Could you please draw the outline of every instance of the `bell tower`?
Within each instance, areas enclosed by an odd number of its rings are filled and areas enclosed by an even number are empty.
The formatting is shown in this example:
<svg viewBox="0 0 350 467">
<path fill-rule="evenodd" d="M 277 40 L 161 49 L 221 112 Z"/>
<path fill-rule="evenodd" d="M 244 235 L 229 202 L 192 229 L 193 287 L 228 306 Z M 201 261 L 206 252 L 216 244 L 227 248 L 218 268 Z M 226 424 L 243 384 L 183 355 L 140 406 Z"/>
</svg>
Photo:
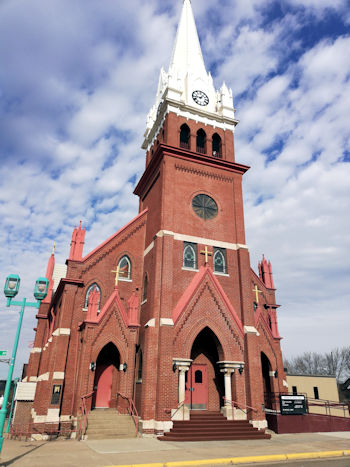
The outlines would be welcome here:
<svg viewBox="0 0 350 467">
<path fill-rule="evenodd" d="M 177 380 L 171 369 L 180 362 L 184 362 L 181 371 L 185 371 L 196 356 L 195 347 L 186 351 L 182 348 L 196 337 L 194 329 L 201 323 L 201 335 L 215 336 L 213 341 L 228 346 L 224 352 L 219 345 L 212 353 L 212 364 L 206 363 L 208 371 L 216 372 L 216 379 L 221 381 L 220 371 L 226 372 L 226 392 L 232 368 L 250 359 L 250 365 L 246 367 L 244 378 L 236 377 L 235 390 L 238 398 L 246 399 L 248 405 L 261 407 L 262 380 L 255 376 L 261 373 L 256 341 L 250 261 L 245 239 L 242 187 L 242 177 L 249 168 L 235 161 L 234 134 L 238 122 L 235 118 L 232 91 L 224 83 L 219 90 L 215 89 L 212 77 L 205 67 L 190 0 L 184 0 L 174 47 L 168 71 L 161 70 L 155 102 L 148 115 L 143 147 L 146 151 L 146 168 L 135 190 L 140 199 L 140 212 L 148 209 L 144 253 L 144 277 L 147 282 L 147 295 L 141 306 L 141 318 L 140 345 L 146 365 L 143 370 L 141 402 L 143 420 L 165 420 L 164 408 L 177 406 L 174 394 L 164 391 L 165 386 L 177 386 Z M 204 283 L 207 283 L 191 312 L 187 308 L 190 300 Z M 222 402 L 224 395 L 222 387 L 214 400 Z M 221 406 L 209 401 L 208 407 L 218 411 Z M 261 420 L 265 417 L 259 409 L 254 417 Z M 201 337 L 196 341 L 201 347 L 206 339 Z M 244 334 L 244 328 L 253 331 L 249 336 Z M 209 394 L 218 389 L 208 387 Z M 220 370 L 218 359 L 224 360 Z M 228 360 L 232 367 L 225 368 Z M 177 347 L 183 338 L 183 346 Z M 213 374 L 207 381 L 213 381 Z M 179 391 L 178 403 L 182 396 Z"/>
</svg>

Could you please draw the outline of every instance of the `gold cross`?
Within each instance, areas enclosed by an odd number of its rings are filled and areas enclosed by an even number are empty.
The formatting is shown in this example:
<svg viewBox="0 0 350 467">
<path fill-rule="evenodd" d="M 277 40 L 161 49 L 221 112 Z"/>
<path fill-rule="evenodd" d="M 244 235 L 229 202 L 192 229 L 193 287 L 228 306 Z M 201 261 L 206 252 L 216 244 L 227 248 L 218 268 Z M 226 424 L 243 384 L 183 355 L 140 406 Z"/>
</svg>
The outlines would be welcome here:
<svg viewBox="0 0 350 467">
<path fill-rule="evenodd" d="M 256 284 L 254 289 L 252 289 L 254 293 L 255 291 L 256 297 L 256 302 L 258 305 L 259 301 L 259 296 L 258 294 L 263 292 L 259 290 Z"/>
<path fill-rule="evenodd" d="M 55 254 L 56 242 L 54 242 L 53 246 L 52 255 L 54 255 Z"/>
<path fill-rule="evenodd" d="M 209 263 L 208 262 L 208 256 L 212 256 L 212 252 L 210 252 L 208 251 L 208 247 L 206 246 L 204 251 L 199 252 L 204 255 L 205 255 L 205 264 Z"/>
<path fill-rule="evenodd" d="M 120 270 L 120 266 L 118 265 L 116 270 L 112 270 L 111 272 L 116 274 L 115 279 L 115 286 L 118 286 L 119 276 Z"/>
</svg>

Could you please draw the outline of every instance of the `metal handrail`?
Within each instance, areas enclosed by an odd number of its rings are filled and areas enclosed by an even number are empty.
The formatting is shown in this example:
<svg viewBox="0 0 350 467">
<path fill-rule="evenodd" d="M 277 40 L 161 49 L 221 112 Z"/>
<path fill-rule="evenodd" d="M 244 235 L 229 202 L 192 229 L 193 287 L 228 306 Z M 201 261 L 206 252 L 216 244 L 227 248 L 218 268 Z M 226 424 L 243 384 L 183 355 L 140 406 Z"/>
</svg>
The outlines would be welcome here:
<svg viewBox="0 0 350 467">
<path fill-rule="evenodd" d="M 79 434 L 79 435 L 80 440 L 82 436 L 85 436 L 87 428 L 87 417 L 88 413 L 86 404 L 86 400 L 94 395 L 94 391 L 91 392 L 82 396 L 81 397 L 81 403 L 80 408 L 82 413 L 83 431 L 82 433 L 81 427 L 81 423 L 80 421 Z"/>
<path fill-rule="evenodd" d="M 179 403 L 175 411 L 171 416 L 170 418 L 171 420 L 174 416 L 180 409 L 182 407 L 185 405 L 185 401 L 181 401 L 183 402 Z M 165 413 L 171 413 L 171 409 L 164 409 Z M 183 421 L 184 419 L 184 410 L 183 412 Z"/>
<path fill-rule="evenodd" d="M 118 399 L 118 395 L 119 396 L 126 400 L 127 400 L 128 404 L 129 404 L 128 409 L 129 414 L 132 418 L 135 424 L 136 432 L 137 436 L 138 434 L 138 424 L 139 416 L 137 411 L 136 406 L 133 399 L 128 397 L 123 394 L 119 392 L 118 391 L 116 395 Z M 117 406 L 118 408 L 118 403 Z"/>
<path fill-rule="evenodd" d="M 319 415 L 334 416 L 342 416 L 341 414 L 337 415 L 331 415 L 331 408 L 336 409 L 343 410 L 343 418 L 349 418 L 350 414 L 350 404 L 346 402 L 335 401 L 323 399 L 317 399 L 308 397 L 306 393 L 298 393 L 298 395 L 304 395 L 307 403 L 307 407 L 323 407 L 325 410 L 325 414 L 321 414 Z M 268 396 L 269 400 L 274 403 L 275 408 L 278 412 L 279 402 L 279 395 L 296 395 L 292 393 L 269 393 Z M 348 411 L 348 416 L 346 411 Z M 315 413 L 313 414 L 310 415 L 315 415 Z"/>
<path fill-rule="evenodd" d="M 238 406 L 236 407 L 240 408 L 244 408 L 252 410 L 255 412 L 258 412 L 258 409 L 255 408 L 245 404 L 240 403 L 236 401 L 231 401 L 233 400 L 227 399 L 224 395 L 223 398 L 224 402 L 227 402 L 232 405 L 232 407 Z"/>
</svg>

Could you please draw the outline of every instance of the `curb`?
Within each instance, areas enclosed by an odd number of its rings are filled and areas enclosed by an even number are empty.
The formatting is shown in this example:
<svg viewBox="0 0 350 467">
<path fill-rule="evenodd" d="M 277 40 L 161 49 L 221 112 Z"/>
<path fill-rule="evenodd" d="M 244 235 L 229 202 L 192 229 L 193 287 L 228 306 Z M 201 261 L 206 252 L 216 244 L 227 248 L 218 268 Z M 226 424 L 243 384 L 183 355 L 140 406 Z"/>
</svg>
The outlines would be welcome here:
<svg viewBox="0 0 350 467">
<path fill-rule="evenodd" d="M 272 455 L 255 456 L 241 457 L 209 459 L 190 461 L 182 461 L 158 463 L 134 464 L 105 466 L 108 467 L 178 467 L 195 466 L 218 465 L 233 465 L 253 463 L 261 463 L 282 461 L 291 460 L 316 459 L 350 456 L 350 450 L 338 450 L 336 451 L 322 451 L 316 452 L 296 453 Z"/>
</svg>

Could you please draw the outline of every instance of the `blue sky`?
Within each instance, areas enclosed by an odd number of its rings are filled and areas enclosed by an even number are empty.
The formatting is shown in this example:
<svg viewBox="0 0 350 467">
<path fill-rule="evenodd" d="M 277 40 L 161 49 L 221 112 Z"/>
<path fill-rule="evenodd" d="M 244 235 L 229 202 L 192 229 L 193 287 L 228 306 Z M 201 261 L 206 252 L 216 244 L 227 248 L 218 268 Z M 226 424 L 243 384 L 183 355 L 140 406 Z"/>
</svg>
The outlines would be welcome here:
<svg viewBox="0 0 350 467">
<path fill-rule="evenodd" d="M 63 264 L 68 254 L 72 229 L 81 219 L 87 228 L 85 254 L 135 216 L 138 205 L 133 189 L 144 168 L 144 155 L 141 146 L 148 110 L 154 103 L 160 67 L 168 67 L 181 7 L 181 1 L 53 0 L 3 0 L 0 4 L 0 151 L 1 165 L 0 216 L 0 281 L 9 273 L 19 273 L 22 279 L 20 296 L 31 297 L 35 279 L 44 273 L 54 239 L 57 243 L 56 261 Z M 350 262 L 350 172 L 348 115 L 350 110 L 350 13 L 346 0 L 218 0 L 192 0 L 207 69 L 211 71 L 217 88 L 225 81 L 232 89 L 239 123 L 235 138 L 237 161 L 252 166 L 244 181 L 245 216 L 252 266 L 255 270 L 263 252 L 272 262 L 280 307 L 279 319 L 283 350 L 288 357 L 303 351 L 320 351 L 349 344 Z M 18 318 L 15 309 L 6 309 L 3 295 L 0 299 L 0 348 L 11 350 Z M 16 373 L 29 355 L 28 343 L 34 339 L 35 312 L 28 308 L 25 317 Z M 7 366 L 0 363 L 0 378 L 6 374 Z"/>
</svg>

